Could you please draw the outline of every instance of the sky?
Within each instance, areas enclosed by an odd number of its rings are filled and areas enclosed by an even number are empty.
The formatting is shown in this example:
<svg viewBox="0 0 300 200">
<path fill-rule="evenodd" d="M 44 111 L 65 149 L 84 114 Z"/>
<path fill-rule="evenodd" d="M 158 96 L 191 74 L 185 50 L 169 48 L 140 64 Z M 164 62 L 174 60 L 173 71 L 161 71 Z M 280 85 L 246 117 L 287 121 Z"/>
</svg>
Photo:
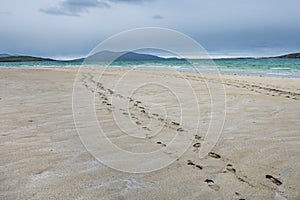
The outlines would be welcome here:
<svg viewBox="0 0 300 200">
<path fill-rule="evenodd" d="M 268 56 L 296 52 L 300 52 L 300 0 L 294 0 L 163 0 L 25 0 L 1 0 L 0 11 L 0 53 L 5 53 L 23 55 L 30 55 L 55 58 L 73 58 L 87 55 L 94 47 L 107 38 L 120 32 L 135 28 L 150 27 L 159 27 L 172 29 L 184 33 L 195 40 L 206 49 L 209 54 L 213 57 L 258 56 Z"/>
</svg>

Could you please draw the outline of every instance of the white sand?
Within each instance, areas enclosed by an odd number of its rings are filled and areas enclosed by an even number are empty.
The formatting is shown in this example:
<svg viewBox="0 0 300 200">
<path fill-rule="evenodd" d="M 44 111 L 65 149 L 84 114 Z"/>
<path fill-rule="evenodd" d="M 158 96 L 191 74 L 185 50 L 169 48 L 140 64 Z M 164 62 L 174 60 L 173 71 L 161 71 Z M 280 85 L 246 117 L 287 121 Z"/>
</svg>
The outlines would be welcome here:
<svg viewBox="0 0 300 200">
<path fill-rule="evenodd" d="M 126 173 L 110 168 L 99 162 L 90 154 L 82 143 L 76 130 L 72 110 L 72 99 L 73 85 L 77 69 L 18 69 L 0 69 L 1 97 L 0 158 L 0 199 L 7 199 L 300 199 L 300 137 L 299 133 L 300 115 L 300 79 L 267 78 L 257 77 L 223 76 L 221 81 L 213 76 L 203 77 L 197 74 L 135 71 L 112 70 L 106 71 L 100 79 L 97 71 L 89 69 L 81 73 L 75 86 L 80 98 L 73 99 L 75 104 L 74 108 L 80 111 L 76 122 L 80 130 L 86 131 L 82 139 L 99 146 L 106 147 L 104 137 L 94 138 L 95 134 L 93 120 L 96 116 L 107 137 L 117 146 L 127 151 L 142 153 L 160 150 L 157 154 L 143 161 L 137 156 L 136 161 L 115 152 L 110 149 L 102 148 L 98 155 L 108 164 L 120 170 L 134 171 L 151 170 L 169 162 L 170 165 L 149 173 Z M 214 153 L 199 159 L 199 152 L 207 140 L 218 143 L 209 151 Z M 92 95 L 95 99 L 95 116 L 90 116 L 87 103 Z M 219 139 L 215 137 L 222 122 L 226 102 L 226 119 Z M 216 119 L 211 128 L 211 134 L 205 137 L 211 121 L 211 116 Z M 191 146 L 178 158 L 187 141 L 191 141 Z M 169 145 L 175 135 L 183 136 L 173 145 Z M 222 94 L 221 87 L 225 87 L 226 99 Z M 211 109 L 211 97 L 215 100 Z M 129 102 L 131 91 L 133 100 Z M 200 119 L 198 114 L 197 105 L 200 111 Z M 196 95 L 198 102 L 193 99 Z"/>
</svg>

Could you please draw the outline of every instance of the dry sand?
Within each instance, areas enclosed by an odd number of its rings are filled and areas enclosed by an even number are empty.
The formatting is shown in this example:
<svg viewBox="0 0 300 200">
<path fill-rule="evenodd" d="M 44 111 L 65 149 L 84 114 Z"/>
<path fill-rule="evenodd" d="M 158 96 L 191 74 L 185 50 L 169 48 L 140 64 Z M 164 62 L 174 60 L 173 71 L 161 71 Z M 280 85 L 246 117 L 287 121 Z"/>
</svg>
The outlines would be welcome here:
<svg viewBox="0 0 300 200">
<path fill-rule="evenodd" d="M 144 161 L 135 162 L 106 149 L 100 155 L 105 161 L 119 169 L 138 171 L 142 169 L 151 170 L 158 163 L 175 160 L 170 165 L 149 173 L 126 173 L 111 168 L 98 161 L 85 148 L 76 130 L 72 110 L 72 100 L 73 84 L 78 69 L 0 69 L 1 96 L 0 161 L 0 199 L 7 199 L 300 199 L 300 136 L 299 132 L 300 112 L 300 79 L 268 78 L 257 77 L 223 76 L 221 81 L 214 76 L 201 76 L 197 74 L 147 71 L 132 71 L 128 74 L 123 70 L 106 70 L 99 81 L 99 73 L 91 69 L 84 69 L 78 77 L 76 85 L 80 94 L 78 99 L 73 100 L 81 114 L 76 125 L 88 134 L 93 134 L 93 129 L 88 112 L 84 113 L 86 102 L 92 95 L 95 99 L 95 113 L 103 130 L 112 143 L 125 150 L 140 153 L 162 150 L 154 162 Z M 190 147 L 177 159 L 179 153 L 176 148 L 167 148 L 175 134 L 188 135 L 191 142 Z M 217 143 L 204 158 L 199 159 L 199 152 L 207 139 L 205 135 L 209 129 L 210 121 L 215 116 L 220 121 L 212 126 L 212 141 L 217 140 Z M 219 139 L 216 126 L 222 125 L 222 117 L 225 105 L 226 116 Z M 190 95 L 190 88 L 198 98 L 196 105 Z M 223 87 L 226 92 L 225 99 L 218 89 Z M 211 108 L 211 99 L 214 94 L 217 99 Z M 187 118 L 181 119 L 182 107 Z M 197 105 L 202 117 L 197 118 Z M 149 83 L 137 88 L 142 81 Z M 162 80 L 167 87 L 157 84 Z M 179 141 L 174 147 L 182 148 Z M 100 136 L 100 146 L 105 144 Z M 186 80 L 190 87 L 183 87 Z M 130 131 L 133 135 L 125 135 Z"/>
</svg>

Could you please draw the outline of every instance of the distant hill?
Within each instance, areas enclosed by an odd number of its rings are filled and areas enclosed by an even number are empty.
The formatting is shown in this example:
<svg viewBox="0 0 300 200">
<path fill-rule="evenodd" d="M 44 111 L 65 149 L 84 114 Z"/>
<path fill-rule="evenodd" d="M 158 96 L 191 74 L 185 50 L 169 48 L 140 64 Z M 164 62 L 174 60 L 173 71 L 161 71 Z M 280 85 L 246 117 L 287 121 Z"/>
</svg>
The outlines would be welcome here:
<svg viewBox="0 0 300 200">
<path fill-rule="evenodd" d="M 121 61 L 152 61 L 173 60 L 180 60 L 182 59 L 174 58 L 164 58 L 157 56 L 146 54 L 142 54 L 131 52 L 118 52 L 106 51 L 102 51 L 87 57 L 88 58 L 82 58 L 71 60 L 57 60 L 46 58 L 37 57 L 29 56 L 11 56 L 7 54 L 0 54 L 1 55 L 3 55 L 3 57 L 0 56 L 0 62 L 27 62 L 42 61 L 46 61 L 67 62 L 81 62 L 85 61 L 90 62 Z"/>
<path fill-rule="evenodd" d="M 0 54 L 0 58 L 7 57 L 11 56 L 8 54 Z"/>
<path fill-rule="evenodd" d="M 276 58 L 300 58 L 300 53 L 291 53 L 293 54 L 289 54 L 273 57 Z"/>
<path fill-rule="evenodd" d="M 164 58 L 157 56 L 147 54 L 143 54 L 132 52 L 118 52 L 106 51 L 102 51 L 85 58 L 85 61 L 153 61 L 172 60 L 181 60 L 177 58 Z"/>
<path fill-rule="evenodd" d="M 0 62 L 27 62 L 44 61 L 55 61 L 57 60 L 46 58 L 35 57 L 29 56 L 10 56 L 6 57 L 0 57 Z"/>
</svg>

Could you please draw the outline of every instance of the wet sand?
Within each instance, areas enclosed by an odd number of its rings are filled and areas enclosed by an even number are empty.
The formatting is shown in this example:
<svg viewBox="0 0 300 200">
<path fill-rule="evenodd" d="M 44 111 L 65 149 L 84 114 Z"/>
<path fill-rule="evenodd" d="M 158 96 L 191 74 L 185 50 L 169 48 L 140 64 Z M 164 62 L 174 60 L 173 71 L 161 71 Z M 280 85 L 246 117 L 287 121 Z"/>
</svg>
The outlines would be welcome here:
<svg viewBox="0 0 300 200">
<path fill-rule="evenodd" d="M 98 71 L 91 69 L 84 69 L 77 77 L 76 87 L 80 98 L 72 99 L 74 81 L 78 69 L 61 69 L 57 68 L 31 69 L 0 69 L 1 94 L 0 99 L 1 106 L 0 149 L 0 199 L 7 199 L 300 199 L 300 137 L 299 133 L 300 111 L 300 79 L 231 76 L 225 75 L 220 78 L 210 75 L 204 76 L 199 74 L 150 71 L 128 71 L 118 69 L 105 71 L 100 78 Z M 89 117 L 86 112 L 85 102 L 93 96 L 95 115 L 102 129 L 110 141 L 122 149 L 131 152 L 145 153 L 157 150 L 162 150 L 155 162 L 134 162 L 105 149 L 103 159 L 117 169 L 113 169 L 100 162 L 90 154 L 78 134 L 75 124 L 89 135 L 94 131 Z M 174 148 L 168 148 L 175 135 L 187 136 L 190 146 L 182 155 Z M 216 143 L 203 158 L 199 158 L 199 152 L 209 138 L 206 135 L 213 117 L 220 118 L 219 123 L 213 124 L 211 141 Z M 121 172 L 131 169 L 138 171 L 142 169 L 150 170 L 156 167 L 153 163 L 163 163 L 170 160 L 170 165 L 148 173 L 133 173 Z M 74 107 L 81 115 L 74 122 Z M 193 101 L 191 90 L 199 101 Z M 197 118 L 197 105 L 201 118 Z M 219 136 L 217 126 L 222 126 Z M 100 146 L 105 144 L 100 136 Z M 226 113 L 223 127 L 222 116 Z M 182 148 L 180 142 L 174 147 Z M 182 120 L 182 111 L 187 117 Z M 216 98 L 212 105 L 211 98 Z M 125 135 L 128 131 L 133 135 Z M 138 85 L 143 82 L 148 84 Z M 224 92 L 219 88 L 225 88 Z"/>
</svg>

